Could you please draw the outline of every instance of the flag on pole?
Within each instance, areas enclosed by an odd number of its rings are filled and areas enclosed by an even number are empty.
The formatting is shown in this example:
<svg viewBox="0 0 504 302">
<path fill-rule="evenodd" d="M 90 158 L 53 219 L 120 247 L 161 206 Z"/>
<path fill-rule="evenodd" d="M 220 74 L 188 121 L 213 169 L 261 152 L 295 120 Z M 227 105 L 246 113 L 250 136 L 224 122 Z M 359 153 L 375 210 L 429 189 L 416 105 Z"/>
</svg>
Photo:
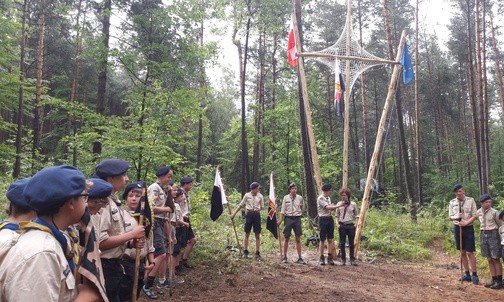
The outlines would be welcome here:
<svg viewBox="0 0 504 302">
<path fill-rule="evenodd" d="M 406 85 L 410 83 L 414 78 L 414 73 L 413 66 L 411 60 L 411 58 L 409 52 L 409 48 L 407 42 L 405 42 L 401 60 L 401 62 L 403 69 L 403 83 Z"/>
<path fill-rule="evenodd" d="M 342 114 L 344 106 L 344 99 L 343 95 L 344 91 L 344 83 L 343 79 L 339 65 L 339 60 L 335 59 L 335 79 L 334 100 L 334 108 L 337 116 L 342 116 Z"/>
<path fill-rule="evenodd" d="M 287 50 L 288 60 L 288 64 L 292 66 L 292 67 L 296 67 L 297 65 L 297 59 L 296 55 L 297 53 L 295 37 L 293 24 L 291 21 L 290 32 L 289 30 L 288 41 Z"/>
<path fill-rule="evenodd" d="M 154 218 L 153 210 L 150 205 L 147 194 L 143 193 L 137 206 L 132 216 L 139 222 L 140 216 L 143 216 L 143 221 L 142 223 L 145 227 L 145 235 L 146 239 L 152 238 L 153 230 L 153 216 Z M 135 182 L 127 186 L 132 186 L 139 189 L 142 189 L 143 192 L 147 192 L 147 187 L 145 182 Z"/>
<path fill-rule="evenodd" d="M 277 238 L 278 240 L 278 232 L 276 212 L 277 209 L 275 195 L 275 190 L 273 180 L 273 173 L 271 173 L 270 178 L 269 198 L 268 201 L 268 215 L 267 224 L 266 228 L 272 233 L 276 240 Z"/>
<path fill-rule="evenodd" d="M 224 189 L 223 185 L 218 169 L 216 169 L 216 173 L 214 182 L 214 186 L 211 198 L 211 209 L 210 216 L 213 221 L 215 221 L 219 218 L 223 211 L 223 204 L 227 204 L 227 200 Z"/>
</svg>

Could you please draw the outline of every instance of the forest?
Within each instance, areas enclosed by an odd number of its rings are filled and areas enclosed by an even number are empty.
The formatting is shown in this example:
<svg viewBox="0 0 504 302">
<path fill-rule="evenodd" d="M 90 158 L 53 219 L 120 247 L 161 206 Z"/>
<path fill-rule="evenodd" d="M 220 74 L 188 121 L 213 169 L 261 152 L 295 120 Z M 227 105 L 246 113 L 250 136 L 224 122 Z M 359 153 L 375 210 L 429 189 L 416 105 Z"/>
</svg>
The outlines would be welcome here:
<svg viewBox="0 0 504 302">
<path fill-rule="evenodd" d="M 287 65 L 287 38 L 295 5 L 300 7 L 302 42 L 304 51 L 317 51 L 334 44 L 341 34 L 345 21 L 346 6 L 337 0 L 290 1 L 284 0 L 15 0 L 0 0 L 0 177 L 3 189 L 14 179 L 29 176 L 47 165 L 72 164 L 91 176 L 97 163 L 106 158 L 119 158 L 130 162 L 129 180 L 153 180 L 156 168 L 163 165 L 172 166 L 176 179 L 191 174 L 199 187 L 211 192 L 216 167 L 220 169 L 226 190 L 237 201 L 252 181 L 259 181 L 266 189 L 273 171 L 279 196 L 287 192 L 287 183 L 296 182 L 309 202 L 315 202 L 312 175 L 306 175 L 303 146 L 297 69 Z M 378 57 L 390 60 L 395 58 L 401 32 L 405 30 L 416 74 L 414 84 L 398 85 L 385 130 L 383 145 L 377 165 L 372 206 L 398 205 L 414 217 L 428 206 L 444 210 L 455 183 L 463 183 L 470 197 L 488 192 L 497 198 L 504 195 L 504 131 L 502 123 L 504 102 L 502 39 L 501 28 L 504 2 L 492 0 L 450 0 L 452 15 L 446 44 L 440 44 L 439 37 L 427 30 L 431 25 L 418 19 L 418 0 L 353 0 L 352 5 L 353 35 L 366 50 Z M 354 85 L 345 109 L 349 111 L 349 186 L 356 196 L 362 195 L 361 181 L 366 178 L 392 70 L 391 65 L 380 65 L 365 72 Z M 305 59 L 304 64 L 317 151 L 322 180 L 338 187 L 342 185 L 343 137 L 343 119 L 334 113 L 334 74 L 330 68 L 313 59 Z M 224 40 L 230 41 L 235 49 L 222 49 L 218 43 Z"/>
</svg>

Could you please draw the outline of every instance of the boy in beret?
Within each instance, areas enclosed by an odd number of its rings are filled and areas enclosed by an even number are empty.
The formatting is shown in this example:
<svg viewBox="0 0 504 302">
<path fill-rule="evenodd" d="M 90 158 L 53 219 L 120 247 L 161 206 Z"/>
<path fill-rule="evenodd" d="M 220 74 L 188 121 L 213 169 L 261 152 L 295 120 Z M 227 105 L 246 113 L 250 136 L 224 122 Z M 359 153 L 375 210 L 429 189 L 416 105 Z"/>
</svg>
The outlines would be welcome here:
<svg viewBox="0 0 504 302">
<path fill-rule="evenodd" d="M 457 250 L 461 250 L 461 261 L 465 272 L 461 281 L 472 281 L 473 284 L 479 284 L 479 279 L 477 272 L 476 259 L 474 254 L 475 248 L 475 240 L 473 223 L 477 217 L 477 207 L 474 199 L 466 196 L 462 184 L 456 184 L 453 189 L 455 196 L 456 197 L 449 202 L 449 218 L 452 222 L 454 226 L 454 237 Z M 460 241 L 460 232 L 462 232 L 462 244 Z M 470 275 L 470 271 L 472 271 L 472 276 Z"/>
<path fill-rule="evenodd" d="M 318 223 L 319 227 L 320 235 L 319 250 L 320 256 L 319 265 L 325 265 L 325 259 L 324 255 L 325 241 L 326 239 L 328 242 L 328 252 L 327 263 L 334 266 L 333 256 L 331 251 L 335 251 L 334 240 L 334 220 L 331 211 L 336 210 L 338 206 L 331 204 L 332 185 L 328 184 L 324 184 L 322 187 L 323 194 L 320 195 L 317 200 L 317 208 L 319 219 Z"/>
<path fill-rule="evenodd" d="M 120 301 L 120 296 L 121 282 L 124 276 L 124 271 L 121 264 L 121 260 L 125 252 L 126 248 L 143 248 L 145 241 L 145 226 L 137 226 L 130 231 L 126 231 L 126 224 L 123 210 L 119 207 L 120 203 L 115 193 L 123 190 L 129 179 L 127 173 L 129 166 L 127 162 L 117 159 L 108 159 L 102 161 L 97 165 L 95 174 L 101 179 L 106 181 L 112 185 L 112 193 L 107 199 L 107 203 L 98 215 L 100 216 L 100 233 L 99 237 L 103 272 L 105 279 L 105 286 L 108 299 L 112 302 Z"/>
<path fill-rule="evenodd" d="M 230 219 L 234 219 L 235 216 L 241 208 L 245 208 L 246 212 L 244 229 L 245 233 L 244 242 L 244 257 L 248 258 L 249 253 L 248 248 L 249 238 L 252 227 L 255 235 L 256 242 L 255 243 L 256 247 L 255 258 L 261 258 L 260 253 L 260 244 L 261 222 L 261 218 L 260 213 L 264 207 L 264 200 L 263 196 L 260 192 L 259 194 L 260 186 L 258 182 L 252 182 L 250 186 L 250 192 L 248 192 L 243 196 L 242 201 L 238 205 L 232 214 Z"/>
<path fill-rule="evenodd" d="M 346 188 L 342 188 L 339 190 L 339 194 L 342 200 L 336 204 L 336 216 L 338 223 L 339 243 L 341 258 L 341 264 L 344 265 L 346 264 L 346 251 L 345 247 L 347 238 L 348 236 L 350 259 L 350 263 L 352 266 L 356 266 L 354 251 L 354 242 L 356 229 L 354 221 L 357 217 L 358 211 L 356 203 L 350 200 L 351 193 L 350 189 Z"/>
<path fill-rule="evenodd" d="M 96 288 L 89 285 L 81 284 L 77 286 L 74 276 L 75 266 L 69 243 L 62 231 L 79 222 L 83 216 L 86 208 L 87 194 L 86 180 L 82 172 L 71 166 L 53 166 L 41 170 L 30 179 L 23 191 L 23 195 L 30 208 L 36 211 L 38 218 L 22 226 L 23 232 L 19 237 L 17 242 L 10 250 L 0 268 L 0 301 L 33 301 L 42 298 L 46 301 L 99 301 L 101 298 Z"/>
<path fill-rule="evenodd" d="M 281 215 L 279 220 L 277 223 L 279 227 L 281 223 L 285 218 L 284 228 L 283 232 L 284 236 L 283 252 L 284 256 L 282 260 L 283 263 L 287 263 L 287 255 L 289 240 L 293 229 L 295 236 L 296 248 L 298 255 L 298 260 L 295 262 L 301 264 L 306 264 L 301 255 L 301 238 L 302 232 L 301 223 L 301 219 L 304 209 L 304 204 L 303 197 L 297 194 L 297 186 L 294 182 L 288 185 L 289 193 L 283 198 L 281 210 Z"/>
<path fill-rule="evenodd" d="M 490 194 L 483 194 L 480 197 L 481 208 L 477 211 L 477 216 L 480 221 L 480 238 L 481 252 L 482 256 L 487 258 L 491 275 L 492 275 L 492 281 L 486 284 L 485 287 L 493 289 L 499 289 L 503 288 L 502 279 L 502 265 L 500 261 L 501 251 L 501 246 L 499 232 L 499 228 L 502 224 L 498 217 L 499 215 L 498 211 L 492 208 L 492 200 Z"/>
<path fill-rule="evenodd" d="M 10 247 L 13 241 L 17 240 L 21 231 L 19 225 L 20 222 L 29 221 L 36 218 L 36 212 L 31 209 L 23 195 L 23 191 L 27 184 L 30 178 L 27 178 L 18 180 L 10 184 L 6 194 L 7 198 L 10 202 L 6 211 L 9 216 L 8 216 L 6 220 L 0 222 L 0 265 Z"/>
<path fill-rule="evenodd" d="M 154 231 L 153 235 L 155 252 L 154 251 L 155 260 L 155 266 L 160 269 L 149 272 L 149 277 L 153 281 L 158 271 L 161 275 L 158 281 L 159 281 L 158 288 L 167 288 L 168 284 L 166 278 L 166 268 L 167 258 L 166 241 L 168 236 L 167 229 L 172 227 L 170 226 L 167 220 L 167 214 L 172 213 L 173 209 L 167 205 L 167 200 L 172 200 L 172 197 L 167 194 L 164 189 L 172 179 L 173 172 L 169 167 L 165 166 L 156 169 L 156 181 L 147 188 L 148 198 L 154 214 Z M 150 280 L 146 282 L 151 288 Z"/>
<path fill-rule="evenodd" d="M 185 242 L 181 243 L 184 248 L 184 252 L 183 250 L 181 265 L 186 268 L 192 268 L 192 265 L 189 264 L 188 259 L 197 241 L 192 226 L 190 222 L 190 192 L 193 186 L 193 180 L 190 176 L 186 176 L 181 179 L 180 185 L 180 189 L 182 189 L 186 198 L 185 202 L 180 203 L 181 210 L 182 212 L 183 220 L 189 224 L 190 227 L 184 228 L 184 233 L 183 237 Z"/>
</svg>

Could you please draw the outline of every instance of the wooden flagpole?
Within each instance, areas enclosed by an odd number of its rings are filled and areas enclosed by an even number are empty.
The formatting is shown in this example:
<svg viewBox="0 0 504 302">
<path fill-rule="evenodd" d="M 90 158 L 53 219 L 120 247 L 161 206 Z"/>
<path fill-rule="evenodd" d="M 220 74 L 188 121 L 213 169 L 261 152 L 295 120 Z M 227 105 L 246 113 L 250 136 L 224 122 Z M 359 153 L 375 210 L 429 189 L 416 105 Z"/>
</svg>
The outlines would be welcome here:
<svg viewBox="0 0 504 302">
<path fill-rule="evenodd" d="M 386 121 L 392 102 L 395 92 L 397 80 L 400 74 L 401 65 L 394 65 L 390 83 L 388 88 L 388 92 L 380 120 L 376 137 L 375 146 L 369 166 L 366 183 L 363 196 L 359 218 L 357 225 L 354 243 L 354 248 L 355 256 L 358 257 L 358 251 L 362 230 L 365 222 L 367 210 L 369 205 L 369 198 L 370 200 L 372 182 L 379 154 L 380 153 L 385 126 Z M 403 29 L 396 57 L 396 61 L 400 61 L 404 48 L 406 33 Z"/>
<path fill-rule="evenodd" d="M 141 249 L 137 248 L 136 247 L 135 268 L 135 272 L 133 278 L 134 284 L 133 282 L 132 297 L 132 301 L 135 302 L 137 301 L 138 276 L 139 274 Z M 142 189 L 142 197 L 140 201 L 140 209 L 138 225 L 143 225 L 144 221 L 144 216 L 143 214 L 145 210 L 145 203 L 148 202 L 146 194 L 146 189 L 144 186 Z"/>
<path fill-rule="evenodd" d="M 344 124 L 343 147 L 343 168 L 342 187 L 344 188 L 348 188 L 348 160 L 349 138 L 350 103 L 350 94 L 351 90 L 350 83 L 350 60 L 346 60 L 345 71 L 345 80 L 344 103 Z M 351 24 L 352 4 L 351 0 L 347 0 L 347 7 L 346 28 L 347 26 L 346 35 L 346 54 L 348 57 L 351 53 Z"/>
<path fill-rule="evenodd" d="M 298 56 L 297 58 L 298 62 L 299 80 L 301 83 L 304 108 L 300 108 L 300 110 L 304 110 L 306 115 L 307 131 L 310 145 L 311 161 L 312 159 L 313 169 L 314 174 L 317 190 L 321 195 L 322 180 L 320 170 L 319 160 L 317 152 L 316 144 L 314 136 L 311 112 L 311 109 L 308 96 L 308 92 L 305 74 L 304 65 L 304 61 L 303 57 Z M 302 53 L 301 42 L 299 37 L 298 22 L 296 17 L 296 13 L 292 14 L 292 18 L 294 26 L 294 33 L 296 46 L 296 50 L 298 54 Z M 293 0 L 293 5 L 295 9 L 297 0 Z"/>
<path fill-rule="evenodd" d="M 234 219 L 231 219 L 232 211 L 228 201 L 227 206 L 228 210 L 231 222 L 232 222 L 232 226 L 234 231 L 237 243 L 237 247 L 238 247 L 240 251 L 240 256 L 242 252 L 242 249 L 239 240 L 236 228 L 234 221 Z"/>
</svg>

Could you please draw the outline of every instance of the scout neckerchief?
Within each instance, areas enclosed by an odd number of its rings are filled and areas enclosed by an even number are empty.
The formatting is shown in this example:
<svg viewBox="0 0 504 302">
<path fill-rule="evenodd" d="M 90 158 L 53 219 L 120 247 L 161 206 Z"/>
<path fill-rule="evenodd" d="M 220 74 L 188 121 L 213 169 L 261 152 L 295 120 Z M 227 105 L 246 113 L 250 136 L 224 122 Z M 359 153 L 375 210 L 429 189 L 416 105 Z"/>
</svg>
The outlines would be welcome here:
<svg viewBox="0 0 504 302">
<path fill-rule="evenodd" d="M 21 231 L 18 224 L 17 223 L 13 223 L 8 221 L 4 221 L 0 222 L 0 230 L 4 229 L 8 229 L 14 231 L 18 232 L 16 233 L 21 233 Z"/>
<path fill-rule="evenodd" d="M 75 269 L 74 254 L 71 247 L 69 246 L 66 238 L 60 230 L 54 226 L 39 218 L 37 218 L 32 221 L 20 225 L 23 231 L 33 229 L 43 231 L 53 235 L 60 244 L 62 249 L 64 252 L 70 268 L 73 274 Z"/>
<path fill-rule="evenodd" d="M 345 205 L 343 215 L 341 219 L 342 222 L 345 218 L 345 217 L 347 210 L 348 205 Z"/>
</svg>

